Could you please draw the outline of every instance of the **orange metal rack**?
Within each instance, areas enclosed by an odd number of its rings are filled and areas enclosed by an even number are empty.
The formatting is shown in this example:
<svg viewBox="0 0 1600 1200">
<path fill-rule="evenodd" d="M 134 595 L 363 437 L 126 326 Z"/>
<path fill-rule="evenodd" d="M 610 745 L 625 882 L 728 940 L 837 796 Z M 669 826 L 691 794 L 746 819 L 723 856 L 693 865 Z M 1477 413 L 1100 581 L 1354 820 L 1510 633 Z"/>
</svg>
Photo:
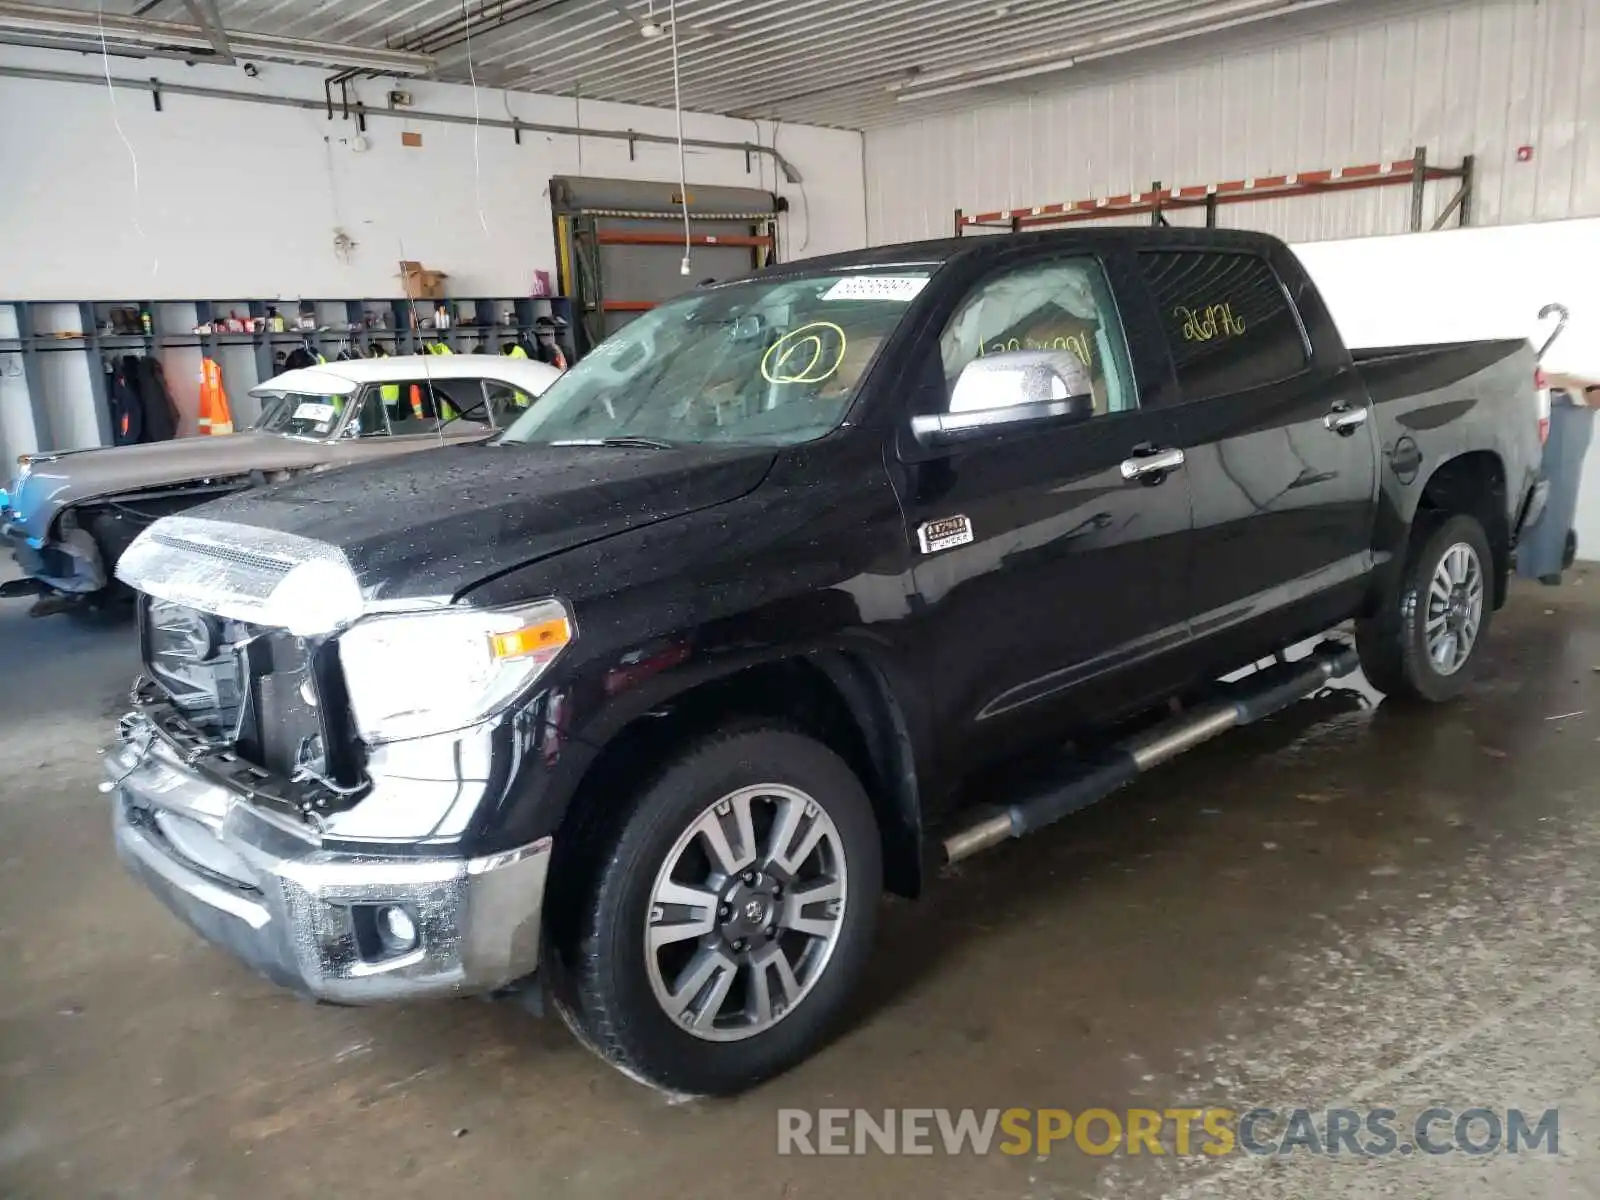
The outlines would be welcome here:
<svg viewBox="0 0 1600 1200">
<path fill-rule="evenodd" d="M 1168 224 L 1163 213 L 1182 208 L 1205 208 L 1206 227 L 1215 227 L 1219 205 L 1406 185 L 1411 187 L 1410 228 L 1416 232 L 1424 228 L 1425 186 L 1429 181 L 1459 179 L 1459 189 L 1430 226 L 1435 230 L 1443 228 L 1453 215 L 1461 227 L 1471 224 L 1471 200 L 1474 158 L 1468 154 L 1458 167 L 1429 166 L 1425 148 L 1417 146 L 1411 159 L 1249 178 L 1202 185 L 1167 186 L 1154 181 L 1147 191 L 974 214 L 955 209 L 955 236 L 961 236 L 968 227 L 1003 228 L 1015 231 L 1091 220 L 1149 214 L 1153 225 Z"/>
</svg>

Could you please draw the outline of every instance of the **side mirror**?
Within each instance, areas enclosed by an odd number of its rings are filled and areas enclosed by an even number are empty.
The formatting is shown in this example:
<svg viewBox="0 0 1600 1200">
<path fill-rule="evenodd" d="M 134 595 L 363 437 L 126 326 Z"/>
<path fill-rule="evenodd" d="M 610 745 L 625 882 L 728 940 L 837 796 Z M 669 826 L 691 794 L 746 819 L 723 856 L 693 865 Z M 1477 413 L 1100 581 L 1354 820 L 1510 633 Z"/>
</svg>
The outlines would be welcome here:
<svg viewBox="0 0 1600 1200">
<path fill-rule="evenodd" d="M 1069 351 L 1040 350 L 1007 352 L 978 359 L 966 365 L 956 383 L 948 412 L 913 416 L 912 431 L 919 443 L 933 448 L 992 436 L 1025 425 L 1078 423 L 1094 416 L 1092 387 L 1086 367 Z"/>
</svg>

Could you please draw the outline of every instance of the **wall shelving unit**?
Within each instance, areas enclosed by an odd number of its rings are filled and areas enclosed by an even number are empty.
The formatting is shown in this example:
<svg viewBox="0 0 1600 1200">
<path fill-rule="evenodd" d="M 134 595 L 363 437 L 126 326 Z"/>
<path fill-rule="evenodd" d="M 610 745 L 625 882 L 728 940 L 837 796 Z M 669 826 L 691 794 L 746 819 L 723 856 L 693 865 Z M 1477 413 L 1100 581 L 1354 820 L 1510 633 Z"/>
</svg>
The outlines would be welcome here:
<svg viewBox="0 0 1600 1200">
<path fill-rule="evenodd" d="M 569 362 L 575 360 L 575 315 L 568 297 L 448 297 L 443 299 L 363 298 L 222 301 L 202 299 L 41 301 L 0 300 L 0 323 L 9 308 L 12 322 L 0 325 L 0 375 L 21 379 L 25 400 L 7 391 L 0 403 L 25 403 L 35 446 L 40 451 L 79 448 L 53 422 L 49 381 L 62 373 L 47 369 L 46 356 L 74 353 L 85 357 L 88 395 L 71 403 L 92 403 L 100 446 L 113 444 L 103 358 L 189 349 L 217 360 L 225 348 L 247 347 L 253 352 L 255 379 L 224 379 L 229 390 L 243 392 L 278 373 L 282 357 L 301 344 L 310 345 L 332 360 L 343 344 L 362 349 L 375 341 L 396 355 L 418 353 L 427 344 L 442 341 L 457 353 L 498 352 L 504 343 L 522 336 L 531 339 L 539 317 L 559 318 L 557 338 Z M 284 331 L 220 332 L 230 316 L 267 321 L 271 309 L 284 320 Z M 148 331 L 114 332 L 111 316 L 114 309 L 130 310 L 149 321 Z M 193 310 L 193 319 L 171 329 L 170 309 Z M 448 327 L 440 331 L 433 326 L 440 305 L 448 312 Z M 212 332 L 192 332 L 209 324 Z"/>
</svg>

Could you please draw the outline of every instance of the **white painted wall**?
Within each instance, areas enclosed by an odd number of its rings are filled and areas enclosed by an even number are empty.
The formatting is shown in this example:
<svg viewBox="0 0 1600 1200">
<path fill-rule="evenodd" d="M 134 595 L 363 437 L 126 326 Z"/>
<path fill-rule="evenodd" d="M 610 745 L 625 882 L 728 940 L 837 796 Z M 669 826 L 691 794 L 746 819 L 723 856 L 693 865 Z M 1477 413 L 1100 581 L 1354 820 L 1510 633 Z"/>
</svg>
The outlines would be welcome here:
<svg viewBox="0 0 1600 1200">
<path fill-rule="evenodd" d="M 1347 343 L 1356 346 L 1525 336 L 1539 346 L 1553 326 L 1537 322 L 1538 309 L 1555 300 L 1568 306 L 1572 318 L 1543 365 L 1549 370 L 1600 379 L 1600 218 L 1524 225 L 1314 243 L 1295 247 L 1326 300 Z M 1589 448 L 1576 521 L 1582 557 L 1600 560 L 1600 442 L 1598 438 Z"/>
<path fill-rule="evenodd" d="M 402 256 L 448 272 L 454 294 L 525 295 L 534 269 L 555 267 L 547 183 L 554 174 L 676 181 L 676 149 L 640 143 L 631 161 L 627 142 L 525 133 L 518 147 L 509 130 L 486 129 L 475 138 L 471 126 L 416 122 L 422 148 L 401 146 L 402 123 L 386 119 L 369 122 L 370 150 L 357 155 L 348 146 L 355 124 L 296 109 L 167 94 L 159 114 L 146 94 L 119 89 L 113 109 L 107 88 L 0 78 L 0 139 L 6 166 L 0 173 L 0 298 L 396 296 L 396 263 Z M 859 246 L 865 237 L 860 135 L 785 124 L 779 144 L 803 176 L 805 197 L 758 155 L 749 174 L 742 152 L 691 149 L 687 161 L 690 184 L 763 187 L 787 196 L 795 208 L 782 229 L 787 257 Z M 264 63 L 254 81 L 237 69 L 111 59 L 115 75 L 321 99 L 323 72 Z M 572 123 L 573 100 L 482 89 L 478 101 L 483 117 Z M 581 110 L 583 125 L 672 134 L 670 111 L 586 101 Z M 770 125 L 689 113 L 686 135 L 719 140 L 772 142 Z M 407 82 L 417 109 L 472 115 L 472 90 L 454 85 Z M 101 63 L 92 57 L 0 47 L 0 63 L 95 74 Z M 336 225 L 359 243 L 349 263 L 341 262 L 331 247 Z M 381 109 L 389 80 L 358 83 L 364 101 Z M 134 190 L 132 162 L 114 127 L 118 119 L 139 163 L 139 190 Z"/>
<path fill-rule="evenodd" d="M 1088 84 L 1072 77 L 1097 73 L 1081 67 L 1039 92 L 867 133 L 869 235 L 874 244 L 950 235 L 954 208 L 982 212 L 1146 190 L 1152 181 L 1185 185 L 1408 158 L 1419 144 L 1439 163 L 1477 155 L 1473 222 L 1487 226 L 1600 214 L 1600 8 L 1594 0 L 1468 0 L 1443 8 L 1373 17 L 1274 44 L 1211 53 L 1209 60 L 1127 60 L 1122 69 L 1146 72 L 1113 80 L 1103 77 L 1122 59 L 1093 64 L 1102 77 Z M 1223 208 L 1221 224 L 1270 231 L 1292 242 L 1402 232 L 1408 228 L 1409 189 L 1401 187 L 1326 197 L 1270 201 Z M 1449 194 L 1442 183 L 1429 188 L 1429 214 L 1441 209 Z M 1518 164 L 1514 152 L 1522 143 L 1535 146 L 1533 162 Z"/>
</svg>

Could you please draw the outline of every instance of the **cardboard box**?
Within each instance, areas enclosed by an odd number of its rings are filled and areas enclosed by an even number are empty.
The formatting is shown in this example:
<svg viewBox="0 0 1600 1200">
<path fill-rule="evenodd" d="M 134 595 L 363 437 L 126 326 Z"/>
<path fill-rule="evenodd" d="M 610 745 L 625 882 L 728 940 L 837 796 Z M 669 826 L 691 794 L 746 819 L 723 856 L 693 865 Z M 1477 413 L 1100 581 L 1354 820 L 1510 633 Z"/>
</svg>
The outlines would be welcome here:
<svg viewBox="0 0 1600 1200">
<path fill-rule="evenodd" d="M 447 279 L 447 273 L 425 269 L 420 262 L 402 260 L 400 264 L 401 270 L 400 275 L 403 295 L 409 299 L 444 299 L 446 295 L 444 280 Z"/>
</svg>

